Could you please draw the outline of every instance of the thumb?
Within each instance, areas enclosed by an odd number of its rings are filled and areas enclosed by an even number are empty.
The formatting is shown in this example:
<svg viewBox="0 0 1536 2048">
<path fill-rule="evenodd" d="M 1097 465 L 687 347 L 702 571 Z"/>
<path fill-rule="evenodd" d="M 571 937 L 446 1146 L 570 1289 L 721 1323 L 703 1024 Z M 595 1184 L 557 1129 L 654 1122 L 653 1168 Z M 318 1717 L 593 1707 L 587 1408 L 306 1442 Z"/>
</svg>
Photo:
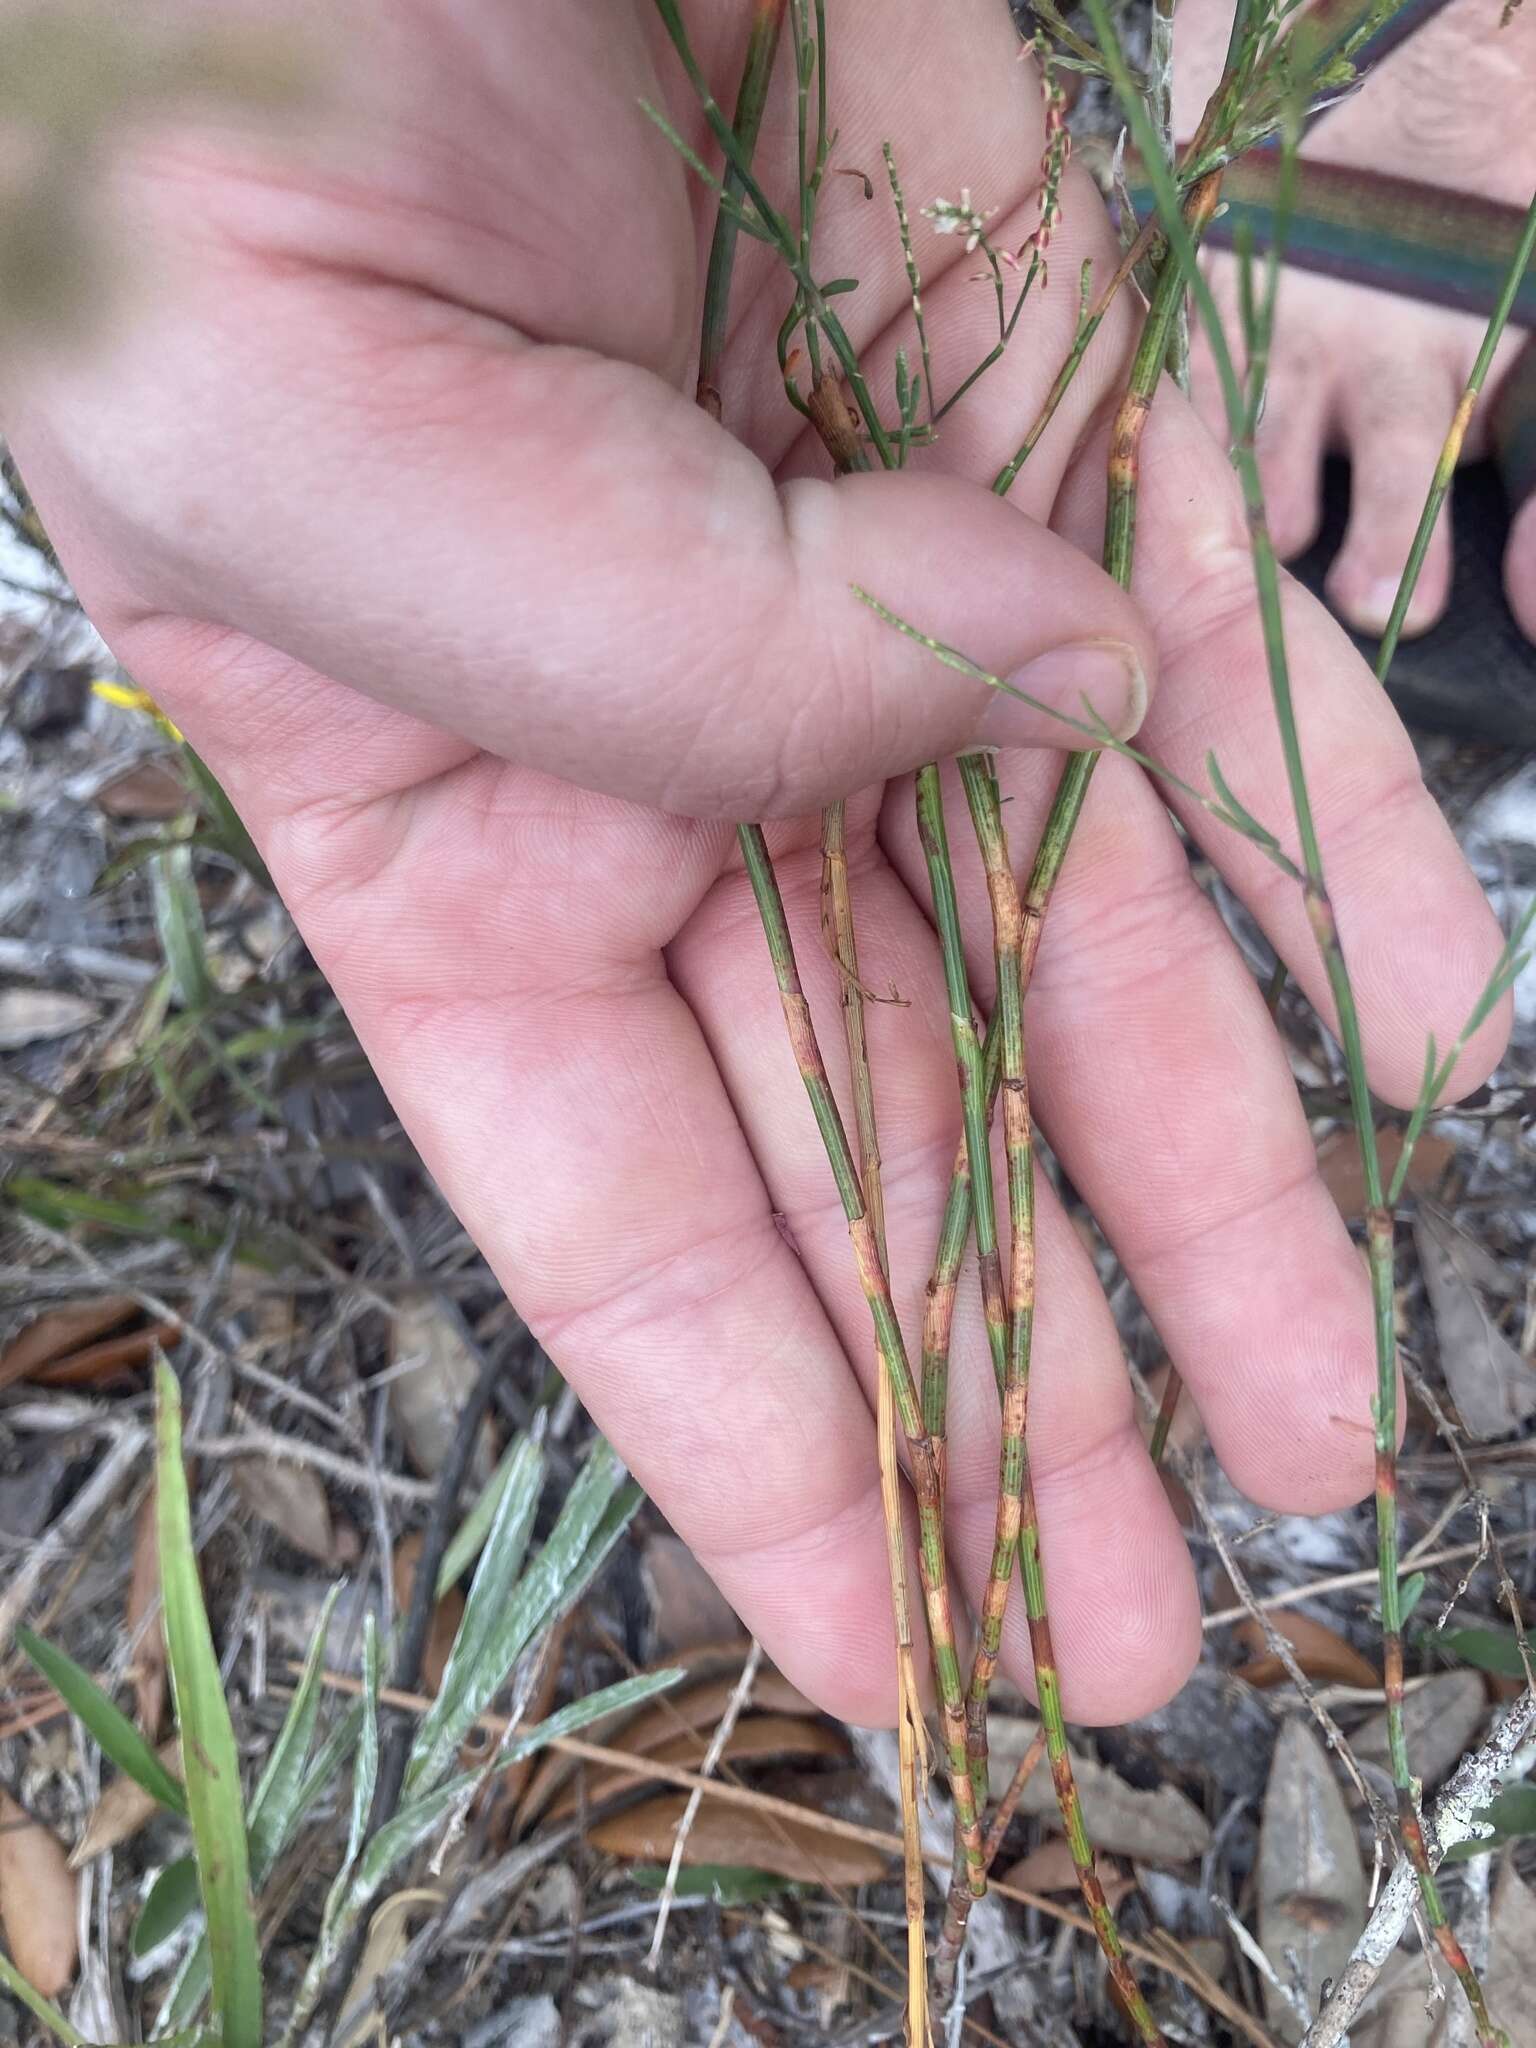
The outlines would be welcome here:
<svg viewBox="0 0 1536 2048">
<path fill-rule="evenodd" d="M 1045 704 L 1082 718 L 1086 699 L 1117 734 L 1139 723 L 1152 665 L 1150 636 L 1131 600 L 1081 552 L 974 483 L 910 474 L 776 485 L 747 449 L 650 372 L 577 351 L 471 338 L 416 353 L 391 375 L 359 379 L 358 346 L 331 296 L 264 328 L 257 362 L 208 346 L 205 334 L 116 350 L 110 364 L 44 372 L 22 392 L 12 436 L 41 508 L 101 628 L 132 664 L 134 621 L 177 615 L 226 627 L 505 757 L 590 788 L 687 815 L 737 817 L 790 814 L 968 746 L 1073 745 L 1077 736 L 1057 719 L 951 670 L 856 600 L 854 584 Z M 183 693 L 219 687 L 185 679 L 166 693 L 168 710 L 191 709 Z"/>
</svg>

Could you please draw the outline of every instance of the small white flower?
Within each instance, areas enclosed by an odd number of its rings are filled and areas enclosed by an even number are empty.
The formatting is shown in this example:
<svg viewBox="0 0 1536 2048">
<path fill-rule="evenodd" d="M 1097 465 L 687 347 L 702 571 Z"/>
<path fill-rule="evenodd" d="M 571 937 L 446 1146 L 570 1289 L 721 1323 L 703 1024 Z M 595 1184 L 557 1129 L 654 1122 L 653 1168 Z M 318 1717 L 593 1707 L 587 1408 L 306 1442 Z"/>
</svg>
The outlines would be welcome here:
<svg viewBox="0 0 1536 2048">
<path fill-rule="evenodd" d="M 992 208 L 983 212 L 974 205 L 969 187 L 962 187 L 958 201 L 937 198 L 933 204 L 922 209 L 923 214 L 933 222 L 935 233 L 943 235 L 960 235 L 964 237 L 966 254 L 972 253 L 982 240 L 986 223 L 998 209 Z"/>
</svg>

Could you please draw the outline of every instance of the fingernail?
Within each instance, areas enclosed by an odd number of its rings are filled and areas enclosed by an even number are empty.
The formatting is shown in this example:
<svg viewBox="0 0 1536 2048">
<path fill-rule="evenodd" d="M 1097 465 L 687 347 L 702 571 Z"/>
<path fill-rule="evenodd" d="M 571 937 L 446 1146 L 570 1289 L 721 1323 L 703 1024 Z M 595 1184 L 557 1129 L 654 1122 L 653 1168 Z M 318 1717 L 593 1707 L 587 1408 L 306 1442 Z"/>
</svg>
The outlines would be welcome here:
<svg viewBox="0 0 1536 2048">
<path fill-rule="evenodd" d="M 1129 644 L 1115 640 L 1087 640 L 1051 649 L 1007 678 L 1013 688 L 1081 723 L 1087 719 L 1087 705 L 1118 739 L 1127 739 L 1139 729 L 1148 701 L 1147 680 L 1136 651 Z M 996 744 L 1049 744 L 1059 735 L 1061 745 L 1076 744 L 1072 727 L 1034 712 L 1007 693 L 998 693 L 983 722 L 985 735 Z"/>
</svg>

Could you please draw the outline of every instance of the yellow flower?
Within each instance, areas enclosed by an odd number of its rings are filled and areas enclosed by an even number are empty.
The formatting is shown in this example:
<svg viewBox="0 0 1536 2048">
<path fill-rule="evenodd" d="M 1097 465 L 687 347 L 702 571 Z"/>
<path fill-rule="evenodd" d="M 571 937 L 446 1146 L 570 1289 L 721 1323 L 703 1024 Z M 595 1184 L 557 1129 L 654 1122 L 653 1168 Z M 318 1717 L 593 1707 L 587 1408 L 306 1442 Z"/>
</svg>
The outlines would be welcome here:
<svg viewBox="0 0 1536 2048">
<path fill-rule="evenodd" d="M 182 733 L 163 712 L 149 693 L 137 685 L 106 679 L 98 679 L 92 682 L 92 693 L 120 708 L 142 712 L 150 716 L 165 735 L 179 743 L 184 739 Z"/>
</svg>

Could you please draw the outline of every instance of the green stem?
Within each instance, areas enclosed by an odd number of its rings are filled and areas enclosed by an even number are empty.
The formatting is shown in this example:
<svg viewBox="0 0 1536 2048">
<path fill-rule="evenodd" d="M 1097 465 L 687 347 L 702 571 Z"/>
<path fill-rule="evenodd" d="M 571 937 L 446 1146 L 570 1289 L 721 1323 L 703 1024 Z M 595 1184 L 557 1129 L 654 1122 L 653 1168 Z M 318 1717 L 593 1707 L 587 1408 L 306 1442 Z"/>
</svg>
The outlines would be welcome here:
<svg viewBox="0 0 1536 2048">
<path fill-rule="evenodd" d="M 1536 248 L 1536 200 L 1533 196 L 1517 249 L 1438 458 L 1431 484 L 1377 655 L 1375 670 L 1378 681 L 1386 681 L 1431 537 L 1459 461 L 1462 444 L 1496 350 Z"/>
<path fill-rule="evenodd" d="M 1104 0 L 1084 0 L 1103 53 L 1151 177 L 1174 258 L 1193 291 L 1220 379 L 1247 520 L 1273 704 L 1297 827 L 1306 909 L 1335 1005 L 1365 1185 L 1368 1258 L 1378 1373 L 1374 1407 L 1377 1543 L 1389 1752 L 1403 1843 L 1418 1879 L 1424 1912 L 1445 1961 L 1462 1986 L 1483 2048 L 1497 2048 L 1499 2037 L 1490 2020 L 1481 1986 L 1448 1920 L 1427 1852 L 1410 1765 L 1403 1716 L 1403 1658 L 1396 1463 L 1397 1381 L 1392 1215 L 1386 1204 L 1357 1004 L 1328 889 L 1299 737 L 1285 640 L 1278 564 L 1270 537 L 1249 414 L 1217 308 L 1196 261 L 1195 246 L 1181 219 L 1173 181 L 1161 161 Z"/>
<path fill-rule="evenodd" d="M 995 1377 L 1000 1390 L 1006 1377 L 1007 1322 L 998 1249 L 989 1139 L 988 1095 L 980 1040 L 976 1029 L 947 834 L 939 768 L 930 763 L 918 770 L 916 781 L 917 821 L 928 874 L 948 996 L 950 1032 L 959 1075 L 971 1207 L 974 1218 L 986 1328 Z"/>
<path fill-rule="evenodd" d="M 738 840 L 766 936 L 792 1049 L 821 1135 L 846 1218 L 862 1288 L 872 1317 L 877 1345 L 906 1438 L 919 1522 L 919 1560 L 940 1700 L 946 1769 L 972 1893 L 980 1897 L 986 1889 L 980 1825 L 966 1759 L 964 1695 L 955 1640 L 945 1550 L 942 1491 L 933 1443 L 924 1428 L 919 1390 L 908 1357 L 853 1157 L 818 1044 L 810 1009 L 801 985 L 784 906 L 762 828 L 751 823 L 738 828 Z"/>
<path fill-rule="evenodd" d="M 705 283 L 697 391 L 697 402 L 717 420 L 722 417 L 721 369 L 727 333 L 730 290 L 738 232 L 737 221 L 723 208 L 718 215 L 710 252 Z M 734 133 L 749 156 L 755 151 L 787 0 L 757 0 L 733 121 Z M 729 189 L 739 190 L 739 183 L 728 165 L 725 178 Z"/>
</svg>

